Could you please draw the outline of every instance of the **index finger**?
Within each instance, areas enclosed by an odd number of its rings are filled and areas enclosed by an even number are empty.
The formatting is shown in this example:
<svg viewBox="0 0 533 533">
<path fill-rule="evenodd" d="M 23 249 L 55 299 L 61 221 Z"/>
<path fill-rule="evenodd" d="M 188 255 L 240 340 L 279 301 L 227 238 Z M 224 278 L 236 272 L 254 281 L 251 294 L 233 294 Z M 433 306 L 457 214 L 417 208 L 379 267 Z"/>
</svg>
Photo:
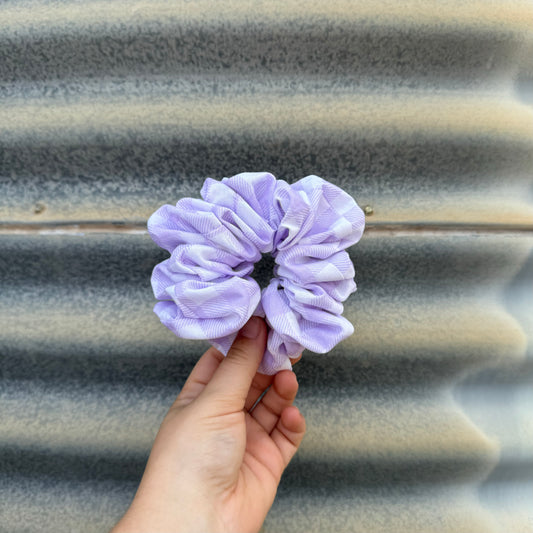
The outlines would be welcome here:
<svg viewBox="0 0 533 533">
<path fill-rule="evenodd" d="M 193 369 L 172 406 L 178 408 L 186 406 L 197 398 L 203 390 L 217 369 L 224 357 L 215 347 L 210 347 L 203 355 L 196 364 Z"/>
</svg>

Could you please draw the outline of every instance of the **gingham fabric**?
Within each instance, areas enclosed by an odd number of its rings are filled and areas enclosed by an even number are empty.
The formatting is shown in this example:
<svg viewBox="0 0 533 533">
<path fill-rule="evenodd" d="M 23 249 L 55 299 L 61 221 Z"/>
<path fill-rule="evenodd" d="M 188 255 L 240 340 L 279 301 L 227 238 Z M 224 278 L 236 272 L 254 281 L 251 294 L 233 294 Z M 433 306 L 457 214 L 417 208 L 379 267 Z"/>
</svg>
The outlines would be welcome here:
<svg viewBox="0 0 533 533">
<path fill-rule="evenodd" d="M 200 199 L 183 198 L 174 206 L 164 205 L 149 218 L 148 227 L 152 239 L 171 254 L 170 258 L 155 266 L 151 280 L 155 296 L 159 301 L 153 309 L 163 324 L 181 338 L 205 339 L 226 355 L 238 332 L 252 315 L 264 316 L 269 327 L 267 347 L 259 369 L 260 373 L 271 374 L 291 367 L 290 359 L 298 356 L 305 348 L 318 353 L 327 353 L 339 342 L 353 333 L 353 325 L 342 316 L 343 302 L 356 288 L 353 265 L 345 249 L 360 240 L 364 229 L 364 214 L 352 197 L 338 187 L 317 176 L 308 176 L 291 185 L 267 173 L 244 173 L 218 181 L 208 178 L 202 187 Z M 270 284 L 262 290 L 250 275 L 256 262 L 267 252 L 273 255 L 276 265 Z"/>
</svg>

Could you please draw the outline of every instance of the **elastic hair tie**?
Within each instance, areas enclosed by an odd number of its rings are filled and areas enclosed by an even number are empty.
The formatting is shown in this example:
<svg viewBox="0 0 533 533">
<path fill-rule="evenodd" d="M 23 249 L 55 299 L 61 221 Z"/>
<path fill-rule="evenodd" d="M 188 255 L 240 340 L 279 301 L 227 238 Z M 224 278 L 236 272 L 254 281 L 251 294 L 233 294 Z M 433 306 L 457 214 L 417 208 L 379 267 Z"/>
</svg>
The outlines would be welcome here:
<svg viewBox="0 0 533 533">
<path fill-rule="evenodd" d="M 292 369 L 291 361 L 305 349 L 324 354 L 353 333 L 353 325 L 342 316 L 344 301 L 356 290 L 353 265 L 345 249 L 359 241 L 363 233 L 365 222 L 364 214 L 352 197 L 338 187 L 317 176 L 308 176 L 291 185 L 267 173 L 243 173 L 218 181 L 207 178 L 201 190 L 202 199 L 182 198 L 175 206 L 163 205 L 148 219 L 148 231 L 153 241 L 172 255 L 154 267 L 151 281 L 155 297 L 160 300 L 153 309 L 162 323 L 179 337 L 190 339 L 206 339 L 226 356 L 238 332 L 253 314 L 264 317 L 269 327 L 267 347 L 258 371 L 270 375 L 284 369 Z M 255 263 L 267 252 L 275 258 L 274 277 L 263 291 L 251 276 Z"/>
</svg>

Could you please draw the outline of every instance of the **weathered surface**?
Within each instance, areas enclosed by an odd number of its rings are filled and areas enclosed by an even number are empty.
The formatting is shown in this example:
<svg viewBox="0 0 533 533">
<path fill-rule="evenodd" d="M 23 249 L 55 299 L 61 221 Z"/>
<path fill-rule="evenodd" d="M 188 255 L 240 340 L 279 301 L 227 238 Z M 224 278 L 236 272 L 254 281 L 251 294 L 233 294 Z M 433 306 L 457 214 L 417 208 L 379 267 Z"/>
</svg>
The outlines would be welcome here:
<svg viewBox="0 0 533 533">
<path fill-rule="evenodd" d="M 298 404 L 308 420 L 308 435 L 284 477 L 263 531 L 399 533 L 533 533 L 533 88 L 533 7 L 530 2 L 449 1 L 439 2 L 228 2 L 38 1 L 8 0 L 0 5 L 0 532 L 97 532 L 111 527 L 127 507 L 137 485 L 159 423 L 206 344 L 176 339 L 152 314 L 151 268 L 166 256 L 146 235 L 145 220 L 159 205 L 197 194 L 205 177 L 221 178 L 246 170 L 267 170 L 291 182 L 313 172 L 341 186 L 368 208 L 368 229 L 361 243 L 351 249 L 359 289 L 347 302 L 345 313 L 357 332 L 328 355 L 306 354 L 296 368 L 300 383 Z M 256 275 L 262 284 L 271 274 L 263 267 Z"/>
</svg>

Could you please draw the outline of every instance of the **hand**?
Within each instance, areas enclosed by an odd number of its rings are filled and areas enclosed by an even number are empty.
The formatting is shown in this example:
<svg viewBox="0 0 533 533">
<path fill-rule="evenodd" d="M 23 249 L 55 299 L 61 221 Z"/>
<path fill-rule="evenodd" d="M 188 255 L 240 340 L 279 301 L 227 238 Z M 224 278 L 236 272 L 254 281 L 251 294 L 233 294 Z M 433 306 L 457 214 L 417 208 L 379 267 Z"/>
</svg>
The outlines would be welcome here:
<svg viewBox="0 0 533 533">
<path fill-rule="evenodd" d="M 305 434 L 305 420 L 293 403 L 298 387 L 295 373 L 285 370 L 272 377 L 256 373 L 266 345 L 267 329 L 265 321 L 253 316 L 238 335 L 226 358 L 214 348 L 210 348 L 197 363 L 179 395 L 165 417 L 157 435 L 141 482 L 132 504 L 111 533 L 258 532 L 273 502 L 282 473 L 297 450 Z M 251 409 L 267 387 L 271 387 L 252 411 Z"/>
</svg>

